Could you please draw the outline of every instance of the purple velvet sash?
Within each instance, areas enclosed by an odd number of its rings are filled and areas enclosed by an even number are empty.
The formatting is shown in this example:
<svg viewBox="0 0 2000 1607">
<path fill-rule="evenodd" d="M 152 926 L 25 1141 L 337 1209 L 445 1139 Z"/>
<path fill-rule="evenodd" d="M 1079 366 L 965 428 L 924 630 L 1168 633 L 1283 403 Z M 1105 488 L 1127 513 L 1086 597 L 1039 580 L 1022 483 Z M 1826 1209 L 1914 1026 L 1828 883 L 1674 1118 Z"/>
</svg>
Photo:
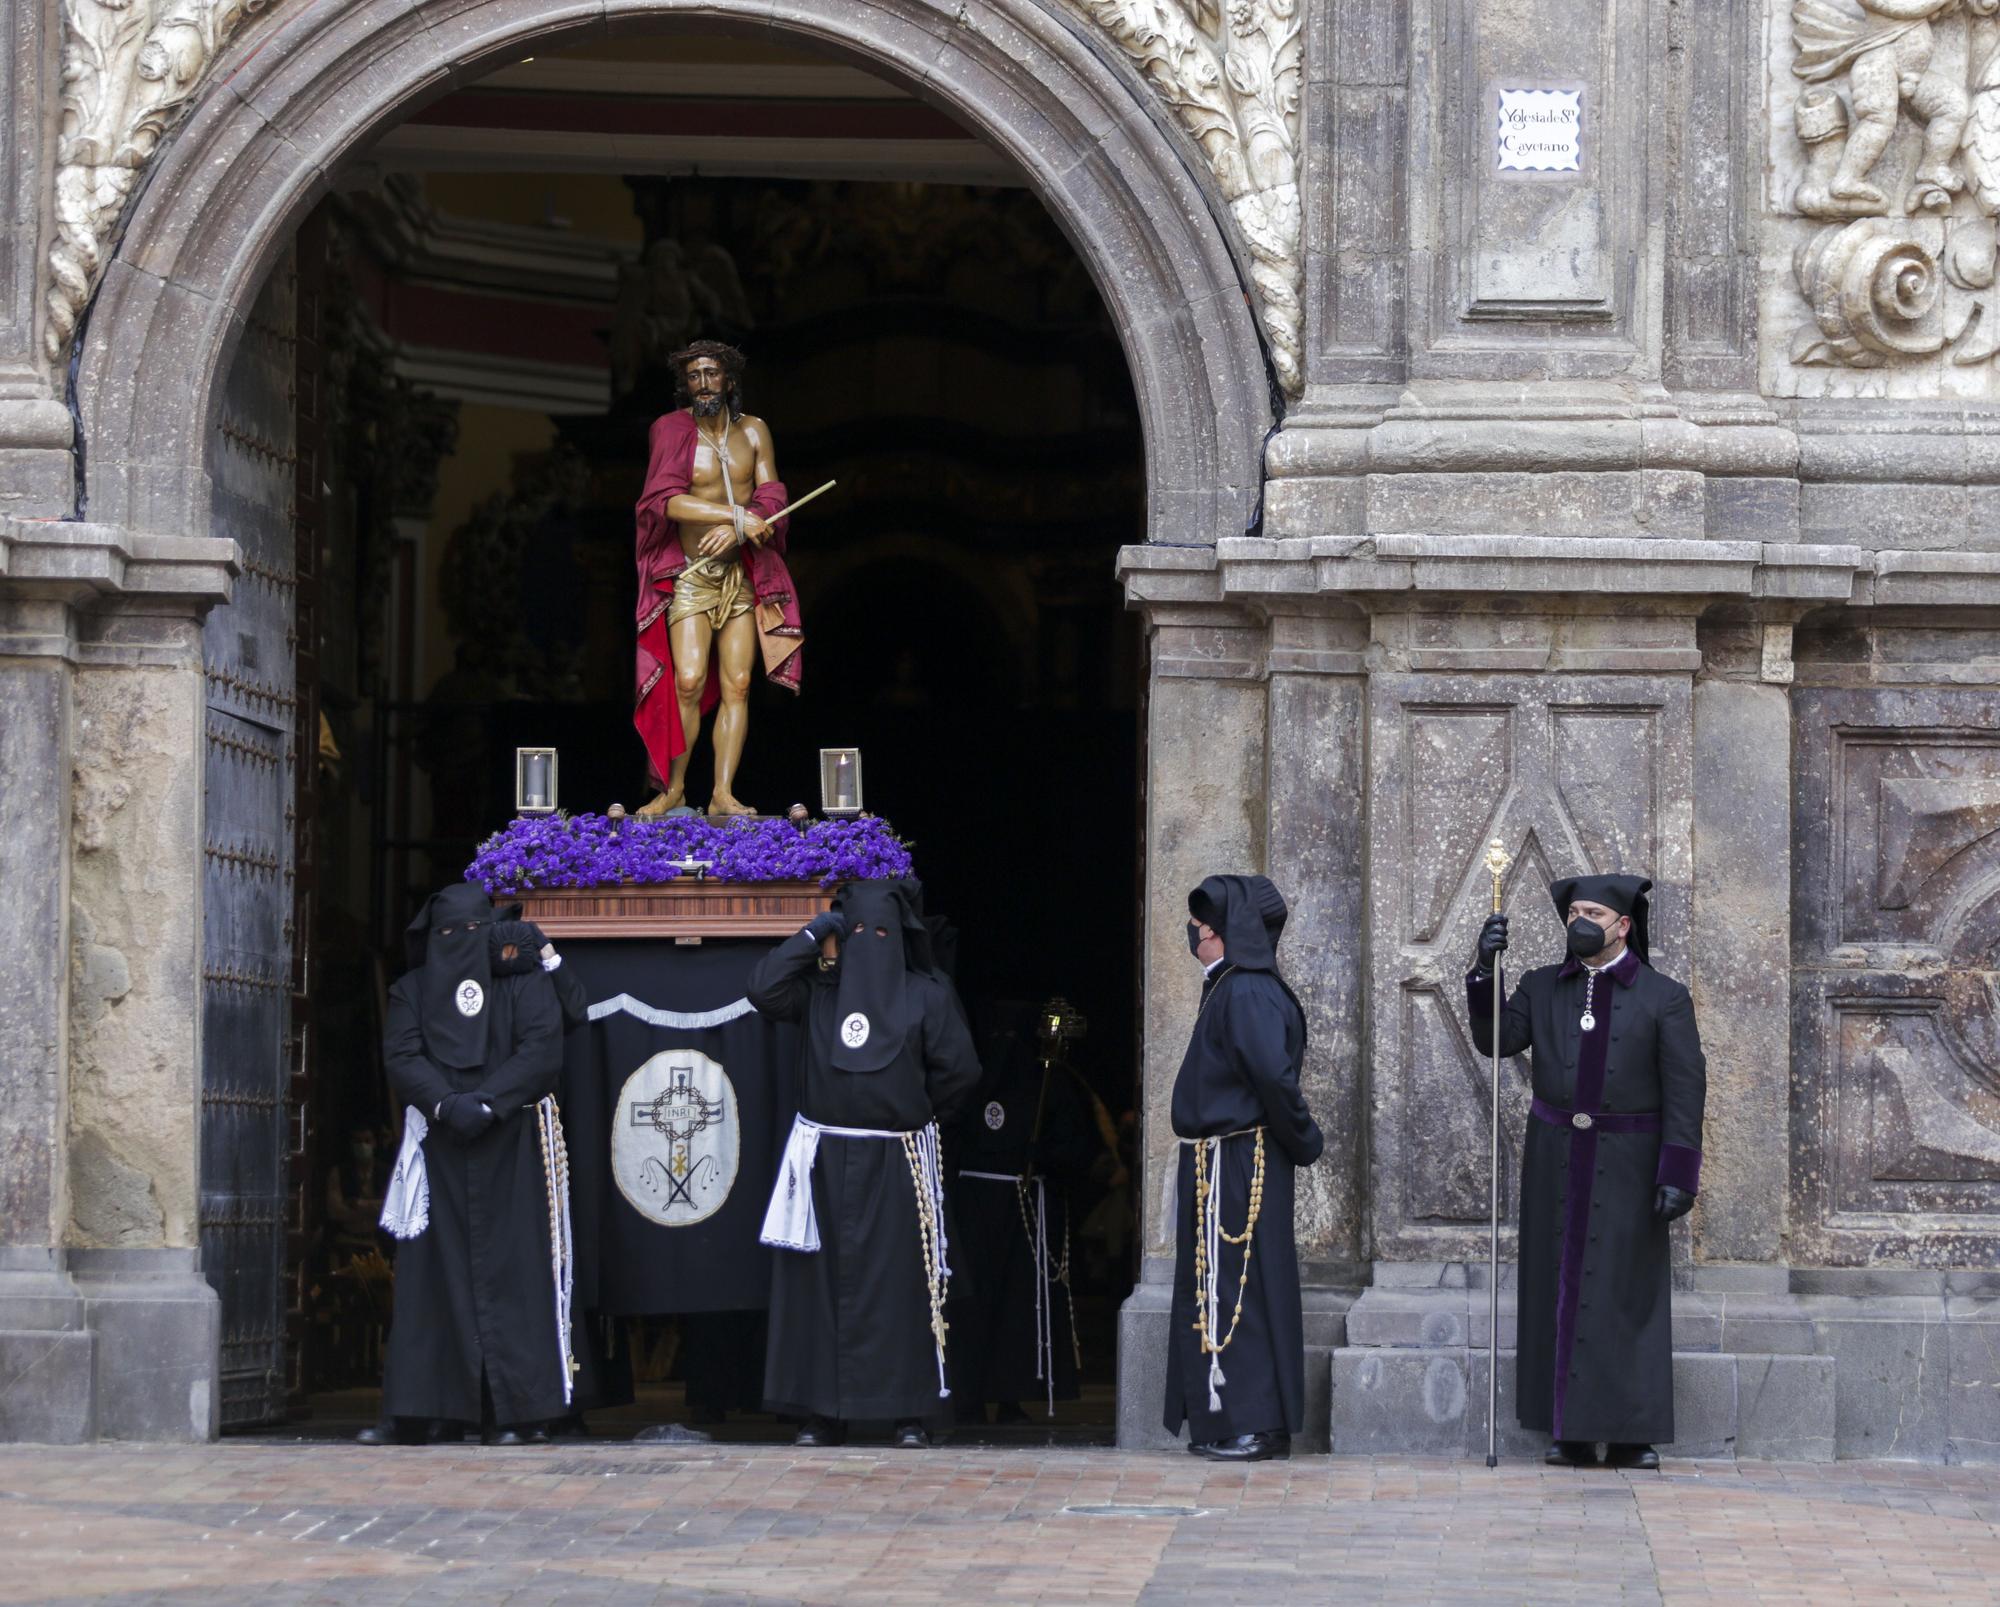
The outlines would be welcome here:
<svg viewBox="0 0 2000 1607">
<path fill-rule="evenodd" d="M 1566 1438 L 1564 1418 L 1594 1187 L 1599 1132 L 1650 1130 L 1622 1125 L 1635 1119 L 1648 1121 L 1656 1132 L 1661 1120 L 1657 1113 L 1600 1113 L 1617 991 L 1609 975 L 1603 976 L 1601 996 L 1594 999 L 1592 1028 L 1581 1033 L 1575 1084 L 1575 1111 L 1570 1113 L 1536 1098 L 1533 1113 L 1543 1121 L 1570 1129 L 1568 1177 L 1559 1273 L 1553 1387 L 1553 1437 L 1558 1440 Z M 1589 1125 L 1573 1120 L 1580 1113 Z"/>
</svg>

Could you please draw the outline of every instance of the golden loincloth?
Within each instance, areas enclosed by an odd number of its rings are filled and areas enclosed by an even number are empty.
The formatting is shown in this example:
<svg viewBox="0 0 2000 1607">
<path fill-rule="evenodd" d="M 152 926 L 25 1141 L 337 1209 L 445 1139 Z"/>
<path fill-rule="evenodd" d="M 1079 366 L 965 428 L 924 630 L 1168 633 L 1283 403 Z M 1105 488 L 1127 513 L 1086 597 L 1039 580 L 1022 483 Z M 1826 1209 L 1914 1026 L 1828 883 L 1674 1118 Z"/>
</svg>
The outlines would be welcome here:
<svg viewBox="0 0 2000 1607">
<path fill-rule="evenodd" d="M 745 567 L 736 554 L 694 559 L 676 577 L 667 620 L 669 627 L 686 618 L 706 615 L 713 629 L 719 632 L 728 622 L 751 612 L 753 603 Z"/>
</svg>

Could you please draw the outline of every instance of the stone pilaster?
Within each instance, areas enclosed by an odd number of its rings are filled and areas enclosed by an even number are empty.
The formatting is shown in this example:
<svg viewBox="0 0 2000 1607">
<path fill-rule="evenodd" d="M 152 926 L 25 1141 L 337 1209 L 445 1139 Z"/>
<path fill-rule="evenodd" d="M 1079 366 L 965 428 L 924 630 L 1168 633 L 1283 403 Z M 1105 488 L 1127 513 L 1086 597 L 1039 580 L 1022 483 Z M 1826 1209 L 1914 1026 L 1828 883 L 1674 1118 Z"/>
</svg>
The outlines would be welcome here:
<svg viewBox="0 0 2000 1607">
<path fill-rule="evenodd" d="M 1269 704 L 1270 753 L 1267 870 L 1292 906 L 1284 942 L 1287 975 L 1306 1013 L 1310 1044 L 1303 1079 L 1305 1096 L 1327 1139 L 1324 1157 L 1299 1178 L 1297 1240 L 1302 1276 L 1310 1284 L 1345 1285 L 1361 1282 L 1365 1238 L 1366 1084 L 1363 1030 L 1365 897 L 1367 620 L 1356 609 L 1346 606 L 1331 614 L 1280 614 L 1271 620 Z"/>
<path fill-rule="evenodd" d="M 1149 607 L 1150 686 L 1147 719 L 1146 895 L 1143 958 L 1144 1016 L 1142 1150 L 1137 1184 L 1143 1257 L 1141 1281 L 1121 1313 L 1119 1352 L 1120 1445 L 1170 1444 L 1159 1423 L 1175 1239 L 1175 1185 L 1179 1147 L 1170 1125 L 1171 1091 L 1199 994 L 1199 972 L 1185 949 L 1186 895 L 1208 873 L 1262 870 L 1266 849 L 1266 628 L 1243 611 L 1190 602 Z"/>
<path fill-rule="evenodd" d="M 0 950 L 10 957 L 0 969 L 0 1440 L 75 1442 L 92 1434 L 91 1381 L 94 1347 L 81 1301 L 62 1261 L 61 1225 L 67 1213 L 63 1156 L 66 1109 L 67 968 L 65 958 L 72 677 L 69 603 L 62 595 L 15 595 L 0 595 L 0 861 Z"/>
<path fill-rule="evenodd" d="M 217 1305 L 195 1258 L 195 1056 L 199 961 L 194 895 L 200 859 L 201 672 L 199 614 L 227 592 L 235 547 L 206 538 L 145 538 L 102 526 L 0 518 L 0 884 L 0 943 L 12 959 L 0 974 L 0 1440 L 187 1439 L 213 1434 Z"/>
<path fill-rule="evenodd" d="M 1727 632 L 1703 630 L 1706 670 L 1694 689 L 1694 877 L 1690 984 L 1709 1069 L 1702 1191 L 1694 1221 L 1696 1258 L 1704 1261 L 1770 1263 L 1782 1258 L 1789 1177 L 1785 1147 L 1771 1141 L 1788 1127 L 1791 1045 L 1791 660 L 1765 637 L 1778 635 L 1788 649 L 1792 627 L 1750 620 Z"/>
</svg>

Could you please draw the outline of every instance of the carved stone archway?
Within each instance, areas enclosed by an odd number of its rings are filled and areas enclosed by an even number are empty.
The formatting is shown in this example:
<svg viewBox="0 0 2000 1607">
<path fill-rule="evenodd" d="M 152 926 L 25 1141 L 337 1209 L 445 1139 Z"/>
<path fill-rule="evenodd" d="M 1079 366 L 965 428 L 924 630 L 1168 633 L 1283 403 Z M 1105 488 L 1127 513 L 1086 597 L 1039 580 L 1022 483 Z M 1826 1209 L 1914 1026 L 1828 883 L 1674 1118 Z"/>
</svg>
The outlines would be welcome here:
<svg viewBox="0 0 2000 1607">
<path fill-rule="evenodd" d="M 190 117 L 160 149 L 91 309 L 78 374 L 88 519 L 166 538 L 206 533 L 210 496 L 206 459 L 223 366 L 264 273 L 342 160 L 425 103 L 504 61 L 622 33 L 681 26 L 779 32 L 837 48 L 950 111 L 1014 159 L 1080 252 L 1115 319 L 1132 373 L 1146 441 L 1149 539 L 1198 545 L 1243 532 L 1257 509 L 1271 392 L 1256 326 L 1221 217 L 1227 214 L 1140 81 L 1083 28 L 1028 0 L 565 0 L 339 0 L 296 10 L 236 42 Z"/>
</svg>

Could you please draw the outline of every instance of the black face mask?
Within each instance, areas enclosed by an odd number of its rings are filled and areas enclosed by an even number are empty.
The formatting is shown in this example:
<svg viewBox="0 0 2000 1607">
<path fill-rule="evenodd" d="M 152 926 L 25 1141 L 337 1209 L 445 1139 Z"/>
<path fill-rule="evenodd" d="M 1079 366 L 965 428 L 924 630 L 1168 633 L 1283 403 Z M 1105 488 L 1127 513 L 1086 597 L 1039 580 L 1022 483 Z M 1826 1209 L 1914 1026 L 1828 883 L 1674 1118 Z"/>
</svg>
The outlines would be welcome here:
<svg viewBox="0 0 2000 1607">
<path fill-rule="evenodd" d="M 1591 959 L 1603 950 L 1607 941 L 1605 929 L 1596 922 L 1580 917 L 1568 926 L 1567 948 L 1569 953 L 1579 959 Z"/>
<path fill-rule="evenodd" d="M 1199 949 L 1203 941 L 1200 928 L 1195 922 L 1188 922 L 1186 928 L 1189 952 L 1196 958 L 1200 958 Z"/>
<path fill-rule="evenodd" d="M 407 933 L 411 958 L 417 962 L 419 1017 L 427 1055 L 440 1065 L 461 1070 L 482 1066 L 486 1061 L 489 995 L 492 988 L 489 930 L 495 913 L 483 889 L 472 883 L 458 883 L 432 897 Z"/>
</svg>

